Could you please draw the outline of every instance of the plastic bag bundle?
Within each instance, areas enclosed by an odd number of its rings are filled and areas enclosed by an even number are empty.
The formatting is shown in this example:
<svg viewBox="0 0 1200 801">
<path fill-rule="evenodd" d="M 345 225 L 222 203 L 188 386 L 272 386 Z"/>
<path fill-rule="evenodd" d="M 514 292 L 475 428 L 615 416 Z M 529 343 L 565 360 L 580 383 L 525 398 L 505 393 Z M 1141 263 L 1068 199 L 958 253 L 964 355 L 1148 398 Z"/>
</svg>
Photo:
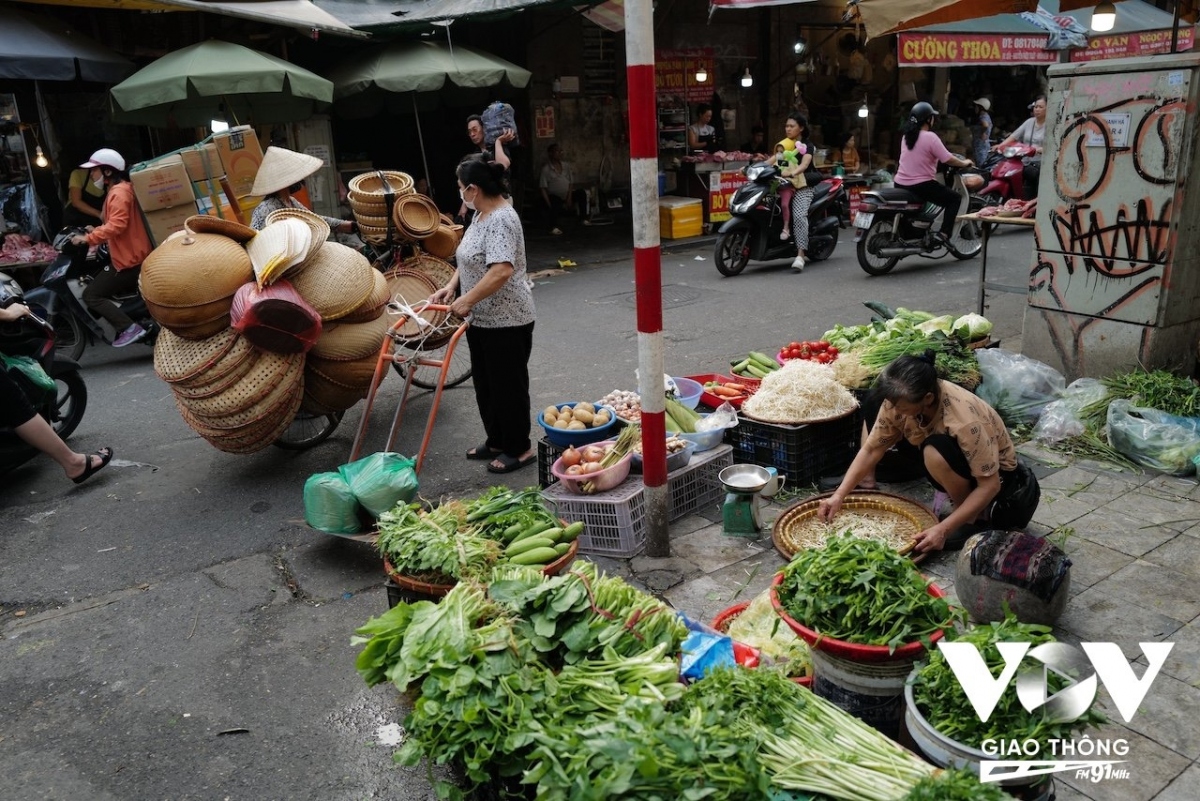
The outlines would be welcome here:
<svg viewBox="0 0 1200 801">
<path fill-rule="evenodd" d="M 995 409 L 1008 422 L 1018 422 L 1033 423 L 1039 418 L 1044 408 L 1059 397 L 1066 385 L 1065 377 L 1052 367 L 1029 357 L 995 348 L 983 348 L 976 353 L 983 381 L 975 392 Z"/>
<path fill-rule="evenodd" d="M 322 332 L 321 316 L 294 288 L 288 280 L 280 280 L 262 289 L 254 282 L 248 282 L 235 293 L 231 309 L 232 327 L 261 349 L 278 353 L 305 353 L 316 343 Z"/>
<path fill-rule="evenodd" d="M 375 517 L 394 508 L 398 504 L 410 502 L 417 493 L 418 483 L 414 460 L 393 452 L 379 452 L 340 467 L 339 472 L 360 504 Z"/>
<path fill-rule="evenodd" d="M 1109 392 L 1100 380 L 1091 378 L 1081 378 L 1073 382 L 1065 389 L 1061 398 L 1046 405 L 1032 432 L 1033 440 L 1053 444 L 1069 438 L 1082 435 L 1086 429 L 1079 415 L 1083 408 L 1106 397 Z"/>
<path fill-rule="evenodd" d="M 1111 446 L 1138 464 L 1169 474 L 1181 476 L 1195 474 L 1197 466 L 1194 460 L 1200 457 L 1200 436 L 1194 423 L 1181 424 L 1192 418 L 1181 418 L 1153 408 L 1137 407 L 1129 400 L 1119 399 L 1109 404 L 1106 427 L 1108 439 Z"/>
<path fill-rule="evenodd" d="M 481 117 L 485 133 L 485 143 L 491 147 L 497 139 L 506 130 L 511 130 L 515 135 L 517 131 L 517 126 L 515 122 L 515 112 L 511 105 L 497 101 L 490 104 L 483 112 Z M 520 145 L 519 138 L 514 138 L 508 145 Z"/>
<path fill-rule="evenodd" d="M 313 474 L 305 483 L 303 494 L 306 522 L 312 527 L 329 534 L 355 534 L 363 530 L 359 515 L 359 505 L 347 482 L 338 471 Z"/>
</svg>

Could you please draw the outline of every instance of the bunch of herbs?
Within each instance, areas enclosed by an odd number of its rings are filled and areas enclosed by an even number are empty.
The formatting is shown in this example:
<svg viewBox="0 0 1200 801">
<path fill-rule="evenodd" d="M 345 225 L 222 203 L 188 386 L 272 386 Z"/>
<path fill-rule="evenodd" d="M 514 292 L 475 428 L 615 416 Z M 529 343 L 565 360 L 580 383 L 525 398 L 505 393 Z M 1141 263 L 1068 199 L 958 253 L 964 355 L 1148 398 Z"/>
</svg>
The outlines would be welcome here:
<svg viewBox="0 0 1200 801">
<path fill-rule="evenodd" d="M 465 507 L 457 501 L 452 501 L 424 513 L 417 504 L 402 505 L 382 514 L 378 521 L 379 534 L 376 547 L 399 574 L 437 583 L 453 583 L 464 578 L 486 578 L 502 553 L 500 543 L 467 530 Z"/>
</svg>

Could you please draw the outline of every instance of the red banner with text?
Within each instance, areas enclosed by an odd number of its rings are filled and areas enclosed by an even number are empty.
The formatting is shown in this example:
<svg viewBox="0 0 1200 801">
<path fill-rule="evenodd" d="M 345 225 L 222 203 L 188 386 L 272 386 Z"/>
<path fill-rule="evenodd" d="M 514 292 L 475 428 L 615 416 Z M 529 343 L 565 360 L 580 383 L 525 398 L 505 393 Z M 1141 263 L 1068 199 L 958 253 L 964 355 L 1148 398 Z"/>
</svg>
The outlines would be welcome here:
<svg viewBox="0 0 1200 801">
<path fill-rule="evenodd" d="M 655 50 L 655 70 L 656 92 L 661 102 L 664 97 L 677 97 L 688 103 L 706 103 L 711 101 L 715 88 L 714 56 L 712 48 L 696 48 L 683 50 Z M 695 75 L 702 71 L 707 76 L 705 81 L 698 82 Z"/>
<path fill-rule="evenodd" d="M 730 206 L 733 195 L 748 180 L 740 170 L 737 171 L 721 171 L 709 173 L 709 221 L 713 223 L 724 221 L 730 218 Z"/>
<path fill-rule="evenodd" d="M 1089 38 L 1088 48 L 1071 51 L 1071 61 L 1076 62 L 1149 55 L 1160 53 L 1169 53 L 1171 49 L 1172 34 L 1171 30 L 1156 30 L 1117 35 L 1093 36 Z M 1181 26 L 1178 32 L 1177 52 L 1184 52 L 1191 49 L 1194 43 L 1194 29 L 1190 26 Z"/>
</svg>

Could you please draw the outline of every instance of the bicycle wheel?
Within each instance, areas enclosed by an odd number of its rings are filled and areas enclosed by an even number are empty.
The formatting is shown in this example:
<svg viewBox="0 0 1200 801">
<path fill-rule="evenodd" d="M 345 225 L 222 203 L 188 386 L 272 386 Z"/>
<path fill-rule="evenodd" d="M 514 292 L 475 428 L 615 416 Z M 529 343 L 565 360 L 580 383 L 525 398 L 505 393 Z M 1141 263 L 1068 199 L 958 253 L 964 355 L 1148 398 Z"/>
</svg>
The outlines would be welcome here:
<svg viewBox="0 0 1200 801">
<path fill-rule="evenodd" d="M 312 447 L 327 439 L 339 425 L 344 413 L 329 414 L 325 415 L 302 412 L 297 414 L 292 423 L 273 444 L 277 447 L 287 450 L 304 450 Z"/>
<path fill-rule="evenodd" d="M 446 388 L 457 386 L 471 377 L 471 367 L 469 347 L 464 333 L 456 344 L 445 383 Z M 417 365 L 413 377 L 413 384 L 424 389 L 436 389 L 439 372 L 439 368 L 423 365 Z M 407 355 L 414 356 L 418 355 L 434 359 L 444 359 L 448 343 L 435 348 L 426 349 L 411 347 L 407 344 L 401 343 L 398 348 Z M 405 367 L 394 363 L 395 370 L 403 377 Z"/>
</svg>

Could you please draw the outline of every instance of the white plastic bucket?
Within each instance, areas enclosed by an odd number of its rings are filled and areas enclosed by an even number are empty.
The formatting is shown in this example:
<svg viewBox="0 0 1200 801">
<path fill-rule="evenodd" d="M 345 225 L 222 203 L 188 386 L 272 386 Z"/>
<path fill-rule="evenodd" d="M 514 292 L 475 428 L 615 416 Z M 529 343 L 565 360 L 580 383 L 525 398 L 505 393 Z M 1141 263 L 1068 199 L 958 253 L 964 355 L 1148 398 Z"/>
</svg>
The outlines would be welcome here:
<svg viewBox="0 0 1200 801">
<path fill-rule="evenodd" d="M 887 662 L 856 662 L 829 655 L 815 647 L 810 653 L 813 669 L 813 692 L 893 739 L 898 736 L 903 715 L 905 682 L 914 665 L 912 659 Z"/>
<path fill-rule="evenodd" d="M 952 767 L 970 770 L 979 777 L 981 761 L 995 759 L 979 749 L 973 748 L 939 733 L 923 716 L 918 709 L 914 697 L 913 686 L 917 673 L 915 668 L 905 681 L 903 690 L 904 710 L 903 718 L 906 731 L 923 757 L 940 768 Z M 1045 785 L 1041 793 L 1029 794 L 1025 791 L 1020 794 L 1022 798 L 1049 799 L 1053 790 L 1053 781 L 1046 781 L 1045 773 L 1010 779 L 1002 779 L 998 782 L 1002 787 L 1018 789 L 1030 787 L 1044 781 Z"/>
</svg>

